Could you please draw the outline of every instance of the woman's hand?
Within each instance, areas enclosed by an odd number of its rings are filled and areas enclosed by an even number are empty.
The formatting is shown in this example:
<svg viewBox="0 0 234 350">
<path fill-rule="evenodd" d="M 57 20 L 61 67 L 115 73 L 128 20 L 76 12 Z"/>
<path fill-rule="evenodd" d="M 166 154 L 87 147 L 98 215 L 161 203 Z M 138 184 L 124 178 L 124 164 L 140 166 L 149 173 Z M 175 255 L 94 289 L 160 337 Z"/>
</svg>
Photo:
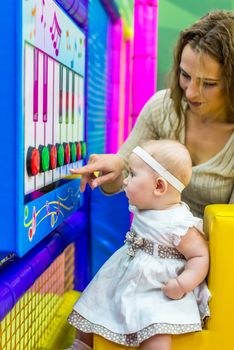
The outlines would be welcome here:
<svg viewBox="0 0 234 350">
<path fill-rule="evenodd" d="M 88 164 L 82 167 L 75 169 L 70 169 L 71 174 L 77 174 L 81 175 L 80 189 L 83 193 L 88 183 L 92 189 L 96 188 L 98 186 L 102 186 L 104 192 L 110 193 L 114 193 L 118 191 L 122 188 L 122 183 L 123 179 L 122 176 L 122 172 L 124 168 L 124 160 L 118 156 L 114 154 L 92 154 L 89 159 Z"/>
<path fill-rule="evenodd" d="M 181 286 L 176 278 L 171 278 L 173 279 L 169 279 L 165 286 L 162 287 L 162 290 L 163 292 L 168 298 L 176 300 L 177 299 L 181 299 L 184 295 L 185 294 L 181 287 Z"/>
</svg>

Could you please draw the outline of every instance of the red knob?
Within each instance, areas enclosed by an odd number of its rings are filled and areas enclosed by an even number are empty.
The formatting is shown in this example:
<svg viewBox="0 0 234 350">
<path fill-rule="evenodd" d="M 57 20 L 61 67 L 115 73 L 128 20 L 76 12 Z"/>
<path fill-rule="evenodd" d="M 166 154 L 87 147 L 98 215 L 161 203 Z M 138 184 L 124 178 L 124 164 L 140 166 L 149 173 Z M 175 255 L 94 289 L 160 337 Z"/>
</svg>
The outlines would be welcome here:
<svg viewBox="0 0 234 350">
<path fill-rule="evenodd" d="M 30 146 L 27 152 L 27 169 L 28 173 L 30 176 L 34 176 L 38 174 L 40 170 L 40 154 L 38 149 Z"/>
<path fill-rule="evenodd" d="M 52 145 L 49 145 L 48 148 L 49 148 L 50 160 L 50 167 L 51 169 L 55 169 L 57 166 L 57 150 L 56 146 Z"/>
<path fill-rule="evenodd" d="M 65 160 L 65 164 L 69 164 L 70 162 L 70 147 L 69 143 L 65 143 L 63 144 L 64 146 L 64 152 L 65 152 L 64 156 Z"/>
<path fill-rule="evenodd" d="M 78 142 L 77 141 L 76 146 L 77 160 L 81 160 L 82 156 L 81 144 L 82 143 Z"/>
</svg>

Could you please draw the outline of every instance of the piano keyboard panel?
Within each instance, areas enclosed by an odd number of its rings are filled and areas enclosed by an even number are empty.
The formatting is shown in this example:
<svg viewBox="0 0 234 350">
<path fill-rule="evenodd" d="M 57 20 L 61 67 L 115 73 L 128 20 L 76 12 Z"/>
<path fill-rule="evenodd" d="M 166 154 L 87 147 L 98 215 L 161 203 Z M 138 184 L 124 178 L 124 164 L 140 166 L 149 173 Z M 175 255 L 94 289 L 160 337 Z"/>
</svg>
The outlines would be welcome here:
<svg viewBox="0 0 234 350">
<path fill-rule="evenodd" d="M 29 194 L 37 190 L 41 190 L 46 186 L 51 184 L 65 177 L 70 175 L 70 169 L 81 166 L 85 155 L 84 130 L 84 79 L 75 72 L 55 60 L 36 48 L 26 44 L 25 53 L 25 64 L 28 68 L 26 72 L 33 71 L 33 74 L 26 73 L 25 88 L 25 93 L 27 97 L 25 103 L 25 195 Z M 32 173 L 29 157 L 29 149 L 35 151 L 34 160 L 34 167 L 39 156 L 38 171 Z"/>
<path fill-rule="evenodd" d="M 12 14 L 12 7 L 16 9 L 16 16 L 5 16 L 6 31 L 8 40 L 2 35 L 2 45 L 7 53 L 6 57 L 1 59 L 2 75 L 6 81 L 6 95 L 2 94 L 3 110 L 7 117 L 3 124 L 9 123 L 7 127 L 2 129 L 4 143 L 9 150 L 8 154 L 10 158 L 6 169 L 10 169 L 14 164 L 15 174 L 7 170 L 3 173 L 1 182 L 9 193 L 4 204 L 7 208 L 0 232 L 0 256 L 10 253 L 22 256 L 37 244 L 83 205 L 83 196 L 79 190 L 80 178 L 70 176 L 70 168 L 77 164 L 77 149 L 80 157 L 80 149 L 85 140 L 78 137 L 78 95 L 78 76 L 85 76 L 85 48 L 86 32 L 53 0 L 24 0 L 1 1 L 2 13 Z M 7 64 L 14 67 L 20 67 L 13 73 L 7 74 Z M 69 33 L 70 44 L 68 48 L 66 33 Z M 5 98 L 12 102 L 8 107 Z M 84 153 L 80 164 L 84 164 Z M 41 16 L 42 4 L 44 14 Z M 82 43 L 79 48 L 76 43 Z M 6 238 L 4 232 L 9 232 Z"/>
</svg>

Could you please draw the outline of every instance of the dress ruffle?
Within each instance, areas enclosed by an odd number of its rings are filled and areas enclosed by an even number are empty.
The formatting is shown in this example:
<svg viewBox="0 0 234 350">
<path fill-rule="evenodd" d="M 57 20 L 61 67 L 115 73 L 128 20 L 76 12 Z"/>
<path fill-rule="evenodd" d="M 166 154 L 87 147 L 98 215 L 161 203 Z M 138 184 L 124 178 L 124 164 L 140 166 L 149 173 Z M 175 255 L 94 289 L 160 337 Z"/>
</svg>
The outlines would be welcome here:
<svg viewBox="0 0 234 350">
<path fill-rule="evenodd" d="M 160 334 L 182 334 L 191 332 L 200 331 L 201 327 L 200 323 L 194 324 L 170 324 L 164 323 L 153 324 L 146 327 L 136 332 L 128 334 L 124 334 L 116 333 L 100 325 L 95 324 L 89 321 L 83 317 L 77 312 L 74 309 L 68 319 L 68 322 L 73 326 L 79 329 L 84 332 L 89 333 L 93 333 L 101 336 L 111 341 L 125 346 L 132 347 L 136 347 L 140 345 L 143 341 L 155 335 Z"/>
<path fill-rule="evenodd" d="M 182 219 L 178 226 L 176 224 L 171 235 L 171 238 L 173 245 L 178 246 L 180 242 L 182 237 L 187 233 L 190 228 L 194 227 L 196 228 L 203 234 L 202 228 L 203 224 L 203 221 L 199 218 L 193 217 L 191 214 L 191 217 L 188 217 L 183 220 Z"/>
</svg>

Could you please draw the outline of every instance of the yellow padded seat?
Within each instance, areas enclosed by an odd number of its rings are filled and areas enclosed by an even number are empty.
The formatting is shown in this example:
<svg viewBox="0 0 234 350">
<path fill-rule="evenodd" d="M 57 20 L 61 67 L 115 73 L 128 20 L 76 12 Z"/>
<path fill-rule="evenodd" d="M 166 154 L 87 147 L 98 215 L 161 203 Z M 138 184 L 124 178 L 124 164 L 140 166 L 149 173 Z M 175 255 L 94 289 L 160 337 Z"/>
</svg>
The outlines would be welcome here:
<svg viewBox="0 0 234 350">
<path fill-rule="evenodd" d="M 209 235 L 210 255 L 210 270 L 208 278 L 208 285 L 212 295 L 210 303 L 211 316 L 207 323 L 205 328 L 202 332 L 198 332 L 182 335 L 173 336 L 172 350 L 213 350 L 230 349 L 234 348 L 234 329 L 233 325 L 234 307 L 234 260 L 231 259 L 234 258 L 234 204 L 220 204 L 206 206 L 204 223 L 205 231 Z M 126 350 L 133 349 L 138 350 L 138 348 L 131 348 L 112 343 L 99 336 L 94 335 L 94 350 Z"/>
</svg>

